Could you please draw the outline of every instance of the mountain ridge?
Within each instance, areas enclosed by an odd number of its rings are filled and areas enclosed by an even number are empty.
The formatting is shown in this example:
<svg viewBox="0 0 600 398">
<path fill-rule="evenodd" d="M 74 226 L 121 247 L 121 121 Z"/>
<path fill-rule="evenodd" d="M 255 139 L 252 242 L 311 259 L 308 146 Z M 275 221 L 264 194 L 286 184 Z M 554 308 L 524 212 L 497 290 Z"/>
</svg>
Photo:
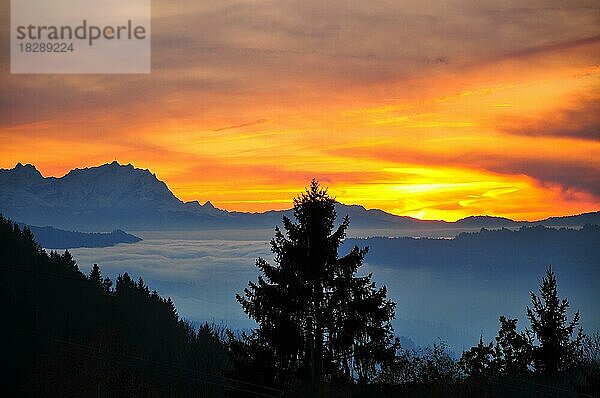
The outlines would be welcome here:
<svg viewBox="0 0 600 398">
<path fill-rule="evenodd" d="M 209 200 L 202 204 L 197 201 L 184 202 L 175 196 L 166 183 L 149 170 L 137 168 L 130 164 L 124 165 L 114 161 L 103 165 L 81 168 L 76 168 L 61 177 L 44 177 L 34 165 L 18 163 L 13 169 L 0 169 L 0 213 L 28 224 L 40 225 L 51 225 L 58 228 L 86 231 L 112 231 L 116 229 L 136 230 L 215 229 L 264 229 L 279 225 L 283 215 L 292 216 L 292 210 L 271 210 L 259 213 L 232 211 L 217 208 Z M 570 216 L 551 217 L 536 221 L 515 221 L 508 218 L 484 215 L 467 217 L 453 222 L 438 220 L 424 220 L 391 214 L 379 209 L 367 209 L 361 205 L 336 203 L 336 210 L 340 216 L 348 215 L 351 220 L 351 227 L 379 231 L 409 229 L 419 231 L 427 229 L 467 231 L 482 228 L 499 228 L 541 224 L 549 226 L 581 226 L 588 223 L 600 224 L 600 211 Z"/>
<path fill-rule="evenodd" d="M 75 231 L 70 231 L 59 229 L 49 226 L 40 227 L 17 222 L 16 224 L 22 229 L 26 227 L 31 231 L 34 236 L 37 243 L 42 247 L 46 249 L 58 249 L 89 248 L 97 248 L 108 247 L 120 244 L 136 243 L 141 241 L 142 239 L 119 229 L 113 231 L 108 233 L 86 233 Z"/>
</svg>

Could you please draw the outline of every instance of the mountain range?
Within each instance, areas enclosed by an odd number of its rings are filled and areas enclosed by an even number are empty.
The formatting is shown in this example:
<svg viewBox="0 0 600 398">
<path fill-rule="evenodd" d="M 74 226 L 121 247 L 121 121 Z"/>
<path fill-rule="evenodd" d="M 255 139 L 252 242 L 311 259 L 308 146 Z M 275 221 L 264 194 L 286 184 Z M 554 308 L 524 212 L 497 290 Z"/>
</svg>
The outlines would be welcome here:
<svg viewBox="0 0 600 398">
<path fill-rule="evenodd" d="M 63 177 L 45 177 L 31 164 L 17 164 L 13 169 L 0 169 L 0 213 L 11 219 L 28 224 L 39 225 L 51 225 L 58 228 L 84 231 L 143 230 L 214 230 L 247 229 L 269 230 L 280 224 L 283 215 L 292 216 L 292 210 L 251 213 L 221 210 L 215 207 L 209 201 L 203 204 L 196 201 L 184 202 L 176 197 L 164 182 L 149 170 L 136 168 L 130 164 L 122 165 L 115 161 L 99 166 L 72 170 Z M 452 236 L 464 231 L 473 231 L 482 228 L 516 228 L 529 225 L 562 226 L 577 227 L 586 224 L 600 224 L 600 211 L 565 217 L 553 217 L 533 222 L 517 221 L 506 218 L 487 216 L 472 216 L 453 222 L 433 220 L 423 220 L 390 214 L 378 209 L 367 209 L 359 205 L 345 205 L 338 202 L 336 210 L 339 216 L 349 215 L 351 222 L 350 234 L 359 230 L 371 235 L 383 234 L 390 235 Z"/>
</svg>

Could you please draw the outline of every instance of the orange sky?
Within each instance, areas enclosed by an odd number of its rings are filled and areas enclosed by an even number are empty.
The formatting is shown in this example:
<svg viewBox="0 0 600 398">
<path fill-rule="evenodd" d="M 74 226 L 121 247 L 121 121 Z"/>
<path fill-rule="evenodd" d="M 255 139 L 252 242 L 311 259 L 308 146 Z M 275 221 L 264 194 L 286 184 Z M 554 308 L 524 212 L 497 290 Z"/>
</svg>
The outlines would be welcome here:
<svg viewBox="0 0 600 398">
<path fill-rule="evenodd" d="M 527 220 L 600 210 L 600 34 L 597 3 L 588 1 L 558 2 L 415 1 L 397 2 L 318 1 L 198 2 L 183 0 L 166 4 L 153 3 L 152 40 L 153 72 L 149 75 L 9 75 L 7 48 L 2 48 L 1 80 L 0 168 L 12 168 L 18 162 L 34 164 L 45 175 L 62 176 L 72 168 L 96 165 L 116 160 L 152 170 L 183 200 L 211 201 L 218 207 L 234 210 L 258 211 L 291 207 L 291 199 L 314 177 L 320 179 L 340 201 L 426 219 L 455 220 L 469 215 L 486 214 Z M 2 10 L 2 40 L 8 42 L 7 13 Z"/>
</svg>

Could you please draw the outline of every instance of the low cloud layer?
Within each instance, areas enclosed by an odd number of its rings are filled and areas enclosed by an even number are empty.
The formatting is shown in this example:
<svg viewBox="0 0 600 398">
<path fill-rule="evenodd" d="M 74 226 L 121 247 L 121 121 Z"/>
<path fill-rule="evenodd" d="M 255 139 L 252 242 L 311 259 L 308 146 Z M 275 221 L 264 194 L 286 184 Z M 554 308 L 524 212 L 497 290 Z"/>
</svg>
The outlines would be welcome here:
<svg viewBox="0 0 600 398">
<path fill-rule="evenodd" d="M 255 281 L 259 270 L 254 266 L 257 256 L 272 259 L 268 240 L 200 240 L 194 237 L 169 236 L 165 234 L 154 233 L 137 244 L 122 244 L 114 247 L 94 249 L 73 249 L 72 252 L 81 270 L 88 273 L 93 263 L 99 264 L 104 275 L 113 278 L 127 271 L 135 280 L 141 275 L 150 289 L 155 289 L 163 296 L 171 296 L 181 316 L 200 322 L 207 320 L 226 324 L 234 328 L 248 328 L 253 326 L 235 299 L 235 294 L 243 292 L 249 280 Z M 398 303 L 394 325 L 397 333 L 409 337 L 418 344 L 429 344 L 441 338 L 449 342 L 457 352 L 474 343 L 481 332 L 490 340 L 498 329 L 497 321 L 500 314 L 524 319 L 524 309 L 529 300 L 529 291 L 537 288 L 540 276 L 532 272 L 525 274 L 508 274 L 501 278 L 489 279 L 489 272 L 467 272 L 442 266 L 402 268 L 393 263 L 370 264 L 368 255 L 361 273 L 371 272 L 378 286 L 386 285 L 389 297 Z M 558 273 L 562 295 L 569 297 L 574 308 L 581 309 L 584 315 L 585 327 L 600 328 L 600 320 L 594 314 L 597 293 L 593 287 L 598 274 L 594 272 L 572 272 L 559 263 L 553 263 L 554 270 Z M 546 265 L 527 258 L 527 267 L 537 269 L 540 275 Z M 519 269 L 520 265 L 507 265 Z"/>
<path fill-rule="evenodd" d="M 156 289 L 161 295 L 173 298 L 181 315 L 188 318 L 222 322 L 232 322 L 234 326 L 249 325 L 234 297 L 235 293 L 242 292 L 248 281 L 256 279 L 257 273 L 254 263 L 258 257 L 270 257 L 268 241 L 238 241 L 204 240 L 203 241 L 151 239 L 132 245 L 122 244 L 112 248 L 90 249 L 71 249 L 81 270 L 86 273 L 93 263 L 100 264 L 103 275 L 115 279 L 117 275 L 127 272 L 135 279 L 142 275 L 151 289 Z"/>
</svg>

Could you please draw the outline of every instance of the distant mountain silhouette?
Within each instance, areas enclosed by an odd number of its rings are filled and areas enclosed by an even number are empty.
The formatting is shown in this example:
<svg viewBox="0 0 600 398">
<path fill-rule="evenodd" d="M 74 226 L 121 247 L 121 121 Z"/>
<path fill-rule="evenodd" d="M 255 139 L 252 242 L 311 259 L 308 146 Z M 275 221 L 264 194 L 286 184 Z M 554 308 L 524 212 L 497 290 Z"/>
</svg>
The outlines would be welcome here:
<svg viewBox="0 0 600 398">
<path fill-rule="evenodd" d="M 48 226 L 42 227 L 27 225 L 33 234 L 36 241 L 42 247 L 46 249 L 66 249 L 86 247 L 91 248 L 106 247 L 113 246 L 120 243 L 135 243 L 143 240 L 136 236 L 127 233 L 121 230 L 116 230 L 109 233 L 87 233 L 72 231 L 67 231 Z M 17 224 L 22 228 L 26 226 L 22 223 Z"/>
<path fill-rule="evenodd" d="M 131 229 L 173 229 L 180 225 L 185 227 L 215 224 L 213 219 L 223 217 L 226 213 L 214 208 L 210 203 L 203 206 L 196 202 L 185 203 L 174 196 L 167 186 L 148 170 L 137 169 L 130 165 L 121 165 L 115 162 L 101 166 L 81 169 L 74 169 L 61 178 L 44 178 L 34 166 L 17 164 L 15 168 L 10 170 L 0 170 L 0 211 L 6 216 L 29 224 L 40 225 L 50 225 L 61 228 L 89 231 L 101 230 L 110 231 L 118 228 Z"/>
<path fill-rule="evenodd" d="M 458 225 L 473 227 L 486 228 L 491 228 L 514 227 L 522 223 L 514 221 L 510 219 L 504 217 L 486 216 L 471 216 L 458 220 L 453 224 Z"/>
<path fill-rule="evenodd" d="M 554 226 L 575 227 L 583 225 L 590 224 L 600 225 L 600 212 L 589 212 L 591 213 L 586 213 L 575 216 L 552 217 L 532 223 L 535 224 L 550 226 Z"/>
<path fill-rule="evenodd" d="M 6 216 L 32 225 L 51 225 L 58 228 L 85 231 L 112 231 L 116 229 L 139 230 L 227 229 L 270 229 L 281 223 L 282 215 L 291 216 L 291 210 L 256 213 L 231 212 L 215 208 L 209 201 L 202 205 L 198 201 L 183 202 L 172 193 L 164 182 L 148 170 L 135 168 L 130 164 L 121 166 L 117 161 L 99 166 L 72 170 L 62 178 L 45 177 L 32 165 L 17 164 L 14 169 L 0 169 L 0 212 Z M 515 221 L 504 218 L 485 216 L 468 217 L 454 222 L 419 220 L 413 218 L 393 215 L 377 209 L 368 210 L 358 205 L 346 205 L 339 203 L 336 210 L 339 216 L 349 215 L 352 221 L 352 229 L 373 230 L 373 234 L 410 234 L 412 230 L 421 235 L 436 234 L 444 236 L 483 228 L 517 228 L 524 225 L 539 224 L 551 226 L 581 226 L 587 223 L 600 224 L 600 212 L 589 213 L 576 216 L 551 218 L 533 223 Z"/>
<path fill-rule="evenodd" d="M 439 269 L 464 275 L 469 274 L 485 274 L 496 278 L 509 277 L 526 273 L 533 266 L 538 267 L 550 264 L 564 266 L 572 272 L 591 271 L 597 274 L 597 266 L 600 262 L 600 226 L 588 224 L 581 229 L 551 228 L 539 225 L 522 227 L 517 230 L 502 229 L 496 230 L 483 229 L 479 232 L 471 233 L 462 233 L 452 239 L 412 238 L 408 237 L 396 238 L 379 237 L 363 239 L 346 239 L 342 252 L 347 251 L 355 245 L 360 247 L 369 246 L 370 250 L 366 257 L 366 263 L 408 269 Z"/>
</svg>

